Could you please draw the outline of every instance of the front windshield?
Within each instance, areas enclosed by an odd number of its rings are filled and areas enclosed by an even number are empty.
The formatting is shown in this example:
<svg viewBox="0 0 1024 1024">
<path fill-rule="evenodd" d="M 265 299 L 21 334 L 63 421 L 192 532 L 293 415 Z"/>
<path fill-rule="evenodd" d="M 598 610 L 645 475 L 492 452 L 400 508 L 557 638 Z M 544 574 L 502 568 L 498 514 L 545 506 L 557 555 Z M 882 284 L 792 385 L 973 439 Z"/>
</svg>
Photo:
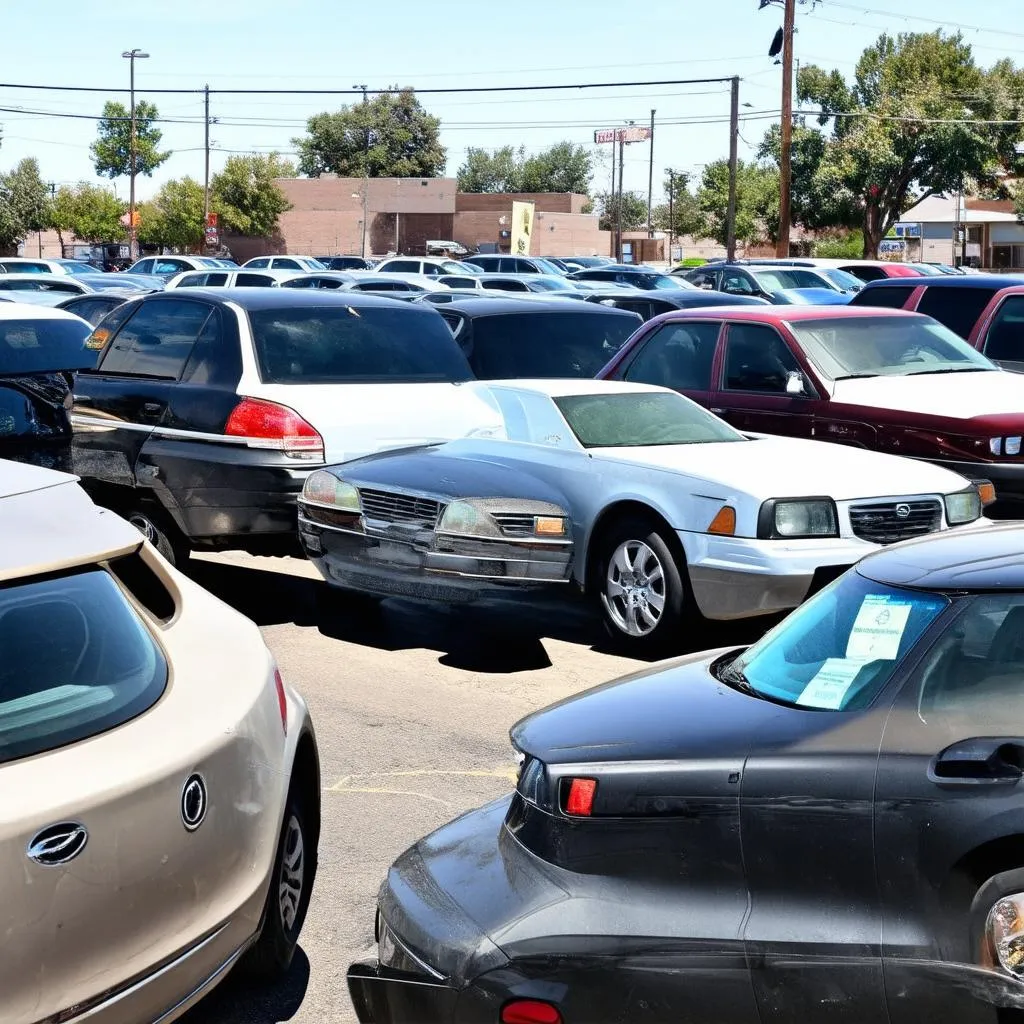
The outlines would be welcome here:
<svg viewBox="0 0 1024 1024">
<path fill-rule="evenodd" d="M 651 290 L 692 290 L 697 289 L 695 285 L 679 277 L 675 277 L 664 275 L 643 275 L 645 283 L 647 282 L 645 286 Z"/>
<path fill-rule="evenodd" d="M 641 391 L 632 393 L 574 395 L 553 399 L 573 433 L 584 448 L 629 447 L 737 441 L 746 441 L 745 437 L 723 421 L 679 394 Z"/>
<path fill-rule="evenodd" d="M 870 581 L 852 569 L 801 606 L 748 650 L 717 670 L 722 680 L 774 701 L 810 709 L 834 711 L 857 710 L 868 706 L 886 685 L 923 633 L 950 603 L 947 598 L 934 593 L 906 590 Z"/>
<path fill-rule="evenodd" d="M 445 260 L 440 265 L 446 273 L 457 274 L 464 272 L 464 266 L 462 263 L 450 260 Z"/>
<path fill-rule="evenodd" d="M 828 288 L 839 290 L 837 285 L 813 271 L 800 269 L 760 269 L 751 271 L 764 291 L 772 294 L 789 289 Z"/>
<path fill-rule="evenodd" d="M 98 273 L 97 268 L 92 266 L 88 263 L 68 260 L 70 261 L 60 261 L 60 265 L 68 274 L 77 275 L 94 275 Z"/>
<path fill-rule="evenodd" d="M 565 273 L 558 265 L 542 258 L 535 258 L 534 261 L 541 270 L 546 273 L 560 276 Z"/>
<path fill-rule="evenodd" d="M 838 268 L 825 268 L 818 271 L 834 285 L 844 291 L 859 291 L 864 287 L 864 282 L 852 274 Z"/>
<path fill-rule="evenodd" d="M 545 291 L 575 291 L 572 285 L 560 278 L 538 276 L 531 279 L 530 283 L 538 290 Z"/>
<path fill-rule="evenodd" d="M 858 377 L 895 376 L 989 370 L 997 370 L 993 363 L 944 326 L 926 317 L 836 317 L 819 320 L 790 321 L 788 326 L 810 359 L 826 377 L 836 380 Z"/>
</svg>

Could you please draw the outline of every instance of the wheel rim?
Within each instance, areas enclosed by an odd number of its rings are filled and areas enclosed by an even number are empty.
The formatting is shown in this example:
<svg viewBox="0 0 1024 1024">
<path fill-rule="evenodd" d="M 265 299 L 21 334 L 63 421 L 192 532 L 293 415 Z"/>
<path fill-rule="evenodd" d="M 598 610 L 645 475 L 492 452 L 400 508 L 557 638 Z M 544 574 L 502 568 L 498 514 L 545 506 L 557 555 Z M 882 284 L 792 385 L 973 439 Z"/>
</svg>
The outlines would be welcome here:
<svg viewBox="0 0 1024 1024">
<path fill-rule="evenodd" d="M 664 612 L 666 603 L 666 579 L 664 567 L 657 553 L 642 540 L 626 540 L 616 548 L 608 564 L 604 587 L 601 597 L 607 615 L 616 628 L 624 634 L 635 637 L 646 637 L 658 627 Z"/>
<path fill-rule="evenodd" d="M 135 513 L 128 518 L 128 522 L 140 532 L 146 540 L 155 545 L 157 538 L 157 532 L 155 527 L 151 521 L 145 516 L 140 513 Z"/>
<path fill-rule="evenodd" d="M 304 874 L 304 842 L 301 826 L 296 816 L 291 814 L 286 826 L 283 855 L 279 880 L 279 907 L 282 923 L 286 931 L 293 929 L 297 920 L 303 892 Z"/>
</svg>

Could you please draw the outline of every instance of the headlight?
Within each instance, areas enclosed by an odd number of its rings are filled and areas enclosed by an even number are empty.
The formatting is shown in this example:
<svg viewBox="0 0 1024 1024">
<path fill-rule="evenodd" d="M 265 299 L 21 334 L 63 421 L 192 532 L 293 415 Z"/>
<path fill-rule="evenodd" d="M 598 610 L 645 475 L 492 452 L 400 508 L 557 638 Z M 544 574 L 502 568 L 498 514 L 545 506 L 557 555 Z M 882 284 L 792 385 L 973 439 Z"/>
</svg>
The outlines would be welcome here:
<svg viewBox="0 0 1024 1024">
<path fill-rule="evenodd" d="M 981 498 L 976 487 L 971 489 L 946 495 L 945 500 L 946 515 L 947 521 L 950 525 L 959 525 L 975 521 L 981 516 L 982 510 Z"/>
<path fill-rule="evenodd" d="M 536 539 L 561 541 L 568 538 L 569 526 L 567 513 L 561 507 L 545 502 L 525 501 L 521 499 L 462 499 L 448 503 L 438 526 L 438 533 L 496 539 L 514 539 L 523 540 Z"/>
<path fill-rule="evenodd" d="M 838 518 L 834 502 L 828 498 L 807 498 L 803 499 L 774 499 L 764 503 L 759 516 L 758 537 L 777 539 L 815 537 L 838 537 Z"/>
<path fill-rule="evenodd" d="M 1024 894 L 1015 894 L 1000 899 L 992 908 L 988 916 L 986 926 L 987 937 L 999 965 L 1012 974 L 1020 976 L 1024 973 L 1024 919 L 1021 914 L 1024 909 Z"/>
<path fill-rule="evenodd" d="M 358 491 L 353 485 L 339 479 L 330 472 L 321 470 L 313 473 L 307 478 L 302 491 L 303 500 L 313 503 L 359 514 L 361 509 Z"/>
</svg>

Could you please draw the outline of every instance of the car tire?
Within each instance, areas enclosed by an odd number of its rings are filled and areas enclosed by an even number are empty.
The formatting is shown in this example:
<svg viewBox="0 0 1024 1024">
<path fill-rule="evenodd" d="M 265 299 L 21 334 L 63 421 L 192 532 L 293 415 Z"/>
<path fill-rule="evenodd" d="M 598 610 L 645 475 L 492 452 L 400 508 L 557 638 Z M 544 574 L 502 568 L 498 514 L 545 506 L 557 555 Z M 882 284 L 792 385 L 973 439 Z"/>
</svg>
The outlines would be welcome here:
<svg viewBox="0 0 1024 1024">
<path fill-rule="evenodd" d="M 281 979 L 290 969 L 310 901 L 312 887 L 316 872 L 317 856 L 316 844 L 307 824 L 304 806 L 293 789 L 289 794 L 263 915 L 263 922 L 259 937 L 244 957 L 240 965 L 244 973 L 254 980 L 269 983 Z"/>
<path fill-rule="evenodd" d="M 139 531 L 167 561 L 183 572 L 190 556 L 190 548 L 185 538 L 173 524 L 164 523 L 164 517 L 149 509 L 137 508 L 125 513 L 126 520 Z"/>
<path fill-rule="evenodd" d="M 625 653 L 643 657 L 658 656 L 681 646 L 683 626 L 691 606 L 686 583 L 685 557 L 677 541 L 666 528 L 651 517 L 632 515 L 614 522 L 599 540 L 593 589 L 606 632 L 615 647 Z"/>
</svg>

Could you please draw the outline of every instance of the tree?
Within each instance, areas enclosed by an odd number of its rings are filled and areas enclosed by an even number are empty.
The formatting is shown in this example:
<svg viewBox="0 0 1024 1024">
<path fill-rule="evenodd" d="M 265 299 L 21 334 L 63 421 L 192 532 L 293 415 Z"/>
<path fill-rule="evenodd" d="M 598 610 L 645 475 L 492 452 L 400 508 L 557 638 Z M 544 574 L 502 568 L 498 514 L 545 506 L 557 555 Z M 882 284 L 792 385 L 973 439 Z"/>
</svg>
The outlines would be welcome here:
<svg viewBox="0 0 1024 1024">
<path fill-rule="evenodd" d="M 311 178 L 327 173 L 353 177 L 436 177 L 444 171 L 447 151 L 439 142 L 440 120 L 426 112 L 410 88 L 380 94 L 366 102 L 349 105 L 334 113 L 324 112 L 307 119 L 307 136 L 292 140 L 300 154 L 299 171 Z"/>
<path fill-rule="evenodd" d="M 706 228 L 706 219 L 699 206 L 696 197 L 690 190 L 690 176 L 684 173 L 674 175 L 663 183 L 667 202 L 657 205 L 652 212 L 653 225 L 660 230 L 667 231 L 674 237 L 683 236 L 701 236 Z M 672 224 L 670 222 L 670 205 L 667 200 L 670 190 L 672 194 L 671 213 Z"/>
<path fill-rule="evenodd" d="M 12 250 L 30 233 L 48 226 L 50 203 L 49 189 L 40 176 L 38 162 L 33 158 L 24 158 L 11 171 L 0 175 L 0 250 Z"/>
<path fill-rule="evenodd" d="M 65 186 L 59 189 L 53 201 L 49 225 L 57 230 L 62 247 L 64 243 L 64 232 L 68 232 L 76 238 L 95 244 L 121 239 L 126 231 L 120 220 L 127 207 L 106 189 L 83 182 L 74 187 Z"/>
<path fill-rule="evenodd" d="M 516 150 L 510 145 L 490 151 L 470 146 L 465 161 L 458 171 L 458 186 L 460 191 L 478 193 L 588 193 L 592 175 L 592 156 L 586 149 L 569 141 L 562 141 L 539 153 L 528 156 L 524 146 Z"/>
<path fill-rule="evenodd" d="M 98 137 L 90 149 L 97 174 L 112 179 L 131 174 L 131 121 L 130 110 L 120 103 L 109 101 L 104 105 L 103 116 L 98 124 Z M 170 151 L 159 151 L 162 132 L 153 125 L 159 114 L 156 106 L 146 101 L 138 101 L 136 105 L 136 130 L 135 161 L 136 173 L 149 176 L 170 157 Z"/>
<path fill-rule="evenodd" d="M 219 214 L 225 227 L 240 234 L 256 237 L 271 235 L 277 227 L 280 215 L 292 206 L 275 182 L 275 178 L 295 176 L 295 166 L 275 153 L 229 157 L 222 171 L 211 179 L 211 206 Z"/>
<path fill-rule="evenodd" d="M 202 240 L 204 228 L 204 193 L 203 186 L 188 176 L 179 180 L 172 180 L 165 183 L 152 201 L 141 204 L 138 208 L 140 219 L 138 234 L 139 240 L 144 244 L 185 250 L 198 247 Z"/>
<path fill-rule="evenodd" d="M 633 231 L 647 226 L 647 210 L 646 197 L 631 191 L 624 191 L 621 198 L 621 231 Z M 615 231 L 619 227 L 618 214 L 620 207 L 618 194 L 600 193 L 596 197 L 599 214 L 599 229 Z"/>
<path fill-rule="evenodd" d="M 1019 119 L 1020 76 L 1007 61 L 986 72 L 976 67 L 970 47 L 959 34 L 947 36 L 940 32 L 883 35 L 859 57 L 851 86 L 838 71 L 827 72 L 813 65 L 801 69 L 798 81 L 798 98 L 820 106 L 819 125 L 832 127 L 813 177 L 812 192 L 857 211 L 864 236 L 864 256 L 877 257 L 879 243 L 910 205 L 932 195 L 955 191 L 968 181 L 998 189 L 1000 172 L 1011 170 L 1017 162 L 1013 147 L 1020 134 L 1019 126 L 987 123 L 1002 118 Z"/>
<path fill-rule="evenodd" d="M 749 244 L 775 239 L 778 231 L 779 215 L 779 178 L 777 170 L 756 162 L 741 161 L 737 165 L 735 235 L 738 242 Z M 696 197 L 698 208 L 706 219 L 705 231 L 723 245 L 727 243 L 727 220 L 729 189 L 729 166 L 727 160 L 719 160 L 705 167 Z"/>
</svg>

